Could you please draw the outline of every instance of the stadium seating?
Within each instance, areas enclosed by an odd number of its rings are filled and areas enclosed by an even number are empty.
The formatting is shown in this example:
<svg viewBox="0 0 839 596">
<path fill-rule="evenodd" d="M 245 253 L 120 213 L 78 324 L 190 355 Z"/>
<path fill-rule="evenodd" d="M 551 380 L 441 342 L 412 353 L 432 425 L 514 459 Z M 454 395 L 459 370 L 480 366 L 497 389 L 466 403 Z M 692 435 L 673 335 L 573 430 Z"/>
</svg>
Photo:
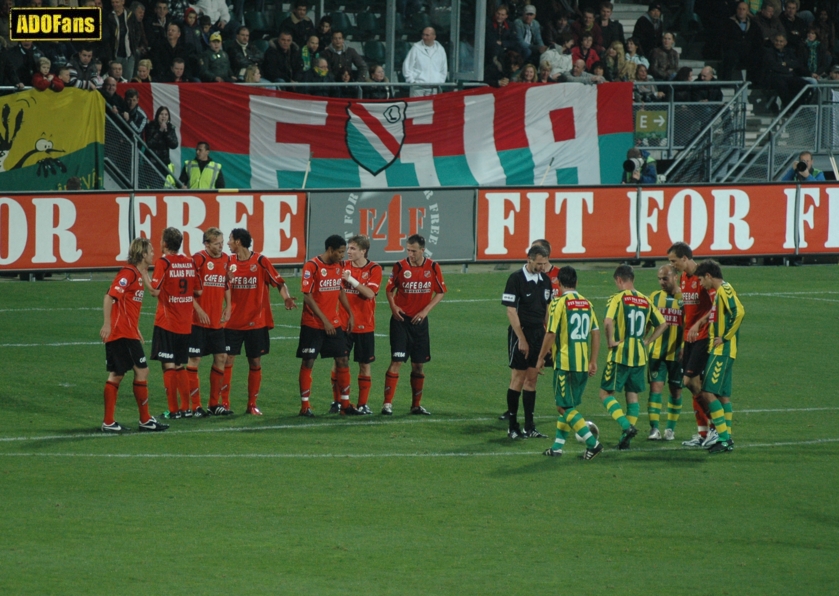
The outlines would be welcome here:
<svg viewBox="0 0 839 596">
<path fill-rule="evenodd" d="M 383 65 L 386 58 L 386 48 L 383 42 L 375 40 L 371 40 L 363 43 L 363 53 L 368 64 L 373 63 Z"/>
</svg>

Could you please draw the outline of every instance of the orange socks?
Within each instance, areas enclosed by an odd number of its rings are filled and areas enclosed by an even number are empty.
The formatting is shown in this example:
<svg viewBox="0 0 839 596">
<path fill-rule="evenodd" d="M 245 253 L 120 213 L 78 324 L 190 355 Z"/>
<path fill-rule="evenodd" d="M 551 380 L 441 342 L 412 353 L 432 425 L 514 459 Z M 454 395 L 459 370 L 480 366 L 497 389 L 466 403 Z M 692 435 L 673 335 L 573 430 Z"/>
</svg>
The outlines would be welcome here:
<svg viewBox="0 0 839 596">
<path fill-rule="evenodd" d="M 115 408 L 116 404 L 119 385 L 108 381 L 105 386 L 104 393 L 104 423 L 109 425 L 114 423 Z"/>
<path fill-rule="evenodd" d="M 220 391 L 222 404 L 225 409 L 230 409 L 230 402 L 229 397 L 231 385 L 233 364 L 225 366 L 222 386 Z"/>
<path fill-rule="evenodd" d="M 422 397 L 425 374 L 411 373 L 410 381 L 412 392 L 412 407 L 419 407 Z"/>
<path fill-rule="evenodd" d="M 331 385 L 332 389 L 333 401 L 334 402 L 340 401 L 341 395 L 338 378 L 338 374 L 337 370 L 331 370 Z"/>
<path fill-rule="evenodd" d="M 312 381 L 312 369 L 301 366 L 299 374 L 299 385 L 301 400 L 301 411 L 310 408 L 309 400 L 311 391 Z"/>
<path fill-rule="evenodd" d="M 178 390 L 178 377 L 176 369 L 171 368 L 163 370 L 163 378 L 166 394 L 169 413 L 176 414 L 178 410 L 178 398 L 177 394 Z"/>
<path fill-rule="evenodd" d="M 393 402 L 394 396 L 398 384 L 399 376 L 400 375 L 389 372 L 386 373 L 384 396 L 384 403 L 389 404 Z"/>
<path fill-rule="evenodd" d="M 191 407 L 193 411 L 200 407 L 201 407 L 200 388 L 200 384 L 197 367 L 186 367 L 186 372 L 188 380 L 188 388 Z"/>
<path fill-rule="evenodd" d="M 693 406 L 699 435 L 703 437 L 707 435 L 709 424 L 708 416 L 706 415 L 702 406 L 699 402 L 696 396 L 693 396 Z"/>
<path fill-rule="evenodd" d="M 218 405 L 221 397 L 221 393 L 224 381 L 225 372 L 213 366 L 210 373 L 210 390 L 209 407 L 212 408 Z"/>
<path fill-rule="evenodd" d="M 185 368 L 176 368 L 177 387 L 180 398 L 180 410 L 185 411 L 191 409 L 190 404 L 190 396 L 189 379 Z"/>
<path fill-rule="evenodd" d="M 350 370 L 347 366 L 346 368 L 336 368 L 335 375 L 342 410 L 350 406 L 349 398 L 351 382 L 351 375 Z"/>
<path fill-rule="evenodd" d="M 135 380 L 133 384 L 133 391 L 135 399 L 137 403 L 140 417 L 140 422 L 143 423 L 148 422 L 151 418 L 148 406 L 148 386 L 146 381 L 137 381 Z"/>
<path fill-rule="evenodd" d="M 261 374 L 261 368 L 250 368 L 248 376 L 248 407 L 254 407 L 256 404 L 261 384 L 262 372 Z"/>
<path fill-rule="evenodd" d="M 371 387 L 371 378 L 367 376 L 358 376 L 358 386 L 359 390 L 358 401 L 358 405 L 359 407 L 367 405 L 370 391 Z"/>
</svg>

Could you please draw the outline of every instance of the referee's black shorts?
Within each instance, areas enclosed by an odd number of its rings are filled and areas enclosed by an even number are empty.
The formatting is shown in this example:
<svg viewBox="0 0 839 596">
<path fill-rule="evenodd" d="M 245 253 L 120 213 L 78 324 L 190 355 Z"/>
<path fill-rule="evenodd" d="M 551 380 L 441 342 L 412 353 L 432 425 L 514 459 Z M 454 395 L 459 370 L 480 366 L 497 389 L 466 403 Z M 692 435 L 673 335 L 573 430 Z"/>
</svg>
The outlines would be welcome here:
<svg viewBox="0 0 839 596">
<path fill-rule="evenodd" d="M 519 349 L 519 340 L 511 326 L 508 329 L 508 361 L 510 369 L 519 370 L 526 370 L 530 368 L 535 368 L 538 360 L 538 356 L 541 349 L 545 334 L 545 328 L 541 325 L 537 327 L 522 327 L 529 349 L 527 358 Z"/>
</svg>

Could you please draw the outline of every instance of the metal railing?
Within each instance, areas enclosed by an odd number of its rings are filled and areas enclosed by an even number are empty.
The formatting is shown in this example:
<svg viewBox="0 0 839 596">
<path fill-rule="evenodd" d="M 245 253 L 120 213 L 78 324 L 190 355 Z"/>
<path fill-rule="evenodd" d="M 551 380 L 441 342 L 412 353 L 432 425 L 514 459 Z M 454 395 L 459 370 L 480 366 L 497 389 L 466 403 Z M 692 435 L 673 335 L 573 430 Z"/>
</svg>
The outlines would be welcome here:
<svg viewBox="0 0 839 596">
<path fill-rule="evenodd" d="M 137 190 L 144 189 L 159 189 L 170 188 L 174 186 L 169 178 L 170 174 L 167 164 L 163 163 L 157 155 L 152 152 L 140 137 L 115 122 L 113 117 L 106 115 L 105 142 L 105 157 L 106 167 L 113 180 L 119 184 L 121 188 Z"/>
<path fill-rule="evenodd" d="M 708 182 L 714 181 L 721 173 L 727 172 L 726 165 L 739 158 L 746 149 L 745 133 L 746 127 L 748 82 L 740 85 L 734 95 L 722 109 L 695 135 L 689 145 L 681 151 L 664 175 L 664 179 L 669 183 Z"/>
<path fill-rule="evenodd" d="M 815 153 L 831 153 L 839 148 L 839 84 L 831 83 L 805 86 L 760 136 L 748 150 L 719 181 L 724 182 L 765 182 L 778 180 L 803 150 Z"/>
<path fill-rule="evenodd" d="M 438 90 L 448 91 L 487 86 L 485 83 L 468 81 L 449 82 L 430 85 L 424 84 L 385 81 L 379 82 L 323 82 L 319 83 L 299 82 L 292 82 L 276 83 L 268 81 L 262 81 L 257 83 L 235 83 L 243 86 L 256 87 L 307 94 L 310 89 L 334 89 L 341 93 L 340 97 L 351 98 L 347 91 L 352 90 L 356 98 L 363 99 L 364 89 L 374 89 L 389 88 L 393 97 L 409 97 L 411 88 L 417 88 L 434 92 Z"/>
</svg>

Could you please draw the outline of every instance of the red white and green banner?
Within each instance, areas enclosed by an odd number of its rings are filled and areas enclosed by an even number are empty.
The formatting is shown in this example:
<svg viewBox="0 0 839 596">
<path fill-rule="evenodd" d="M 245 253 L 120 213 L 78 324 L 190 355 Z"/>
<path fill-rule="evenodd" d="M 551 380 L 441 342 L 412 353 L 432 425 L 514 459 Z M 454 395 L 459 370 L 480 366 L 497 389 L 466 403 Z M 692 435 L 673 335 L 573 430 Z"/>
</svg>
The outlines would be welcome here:
<svg viewBox="0 0 839 596">
<path fill-rule="evenodd" d="M 178 173 L 184 160 L 192 158 L 198 141 L 210 142 L 212 159 L 222 164 L 227 187 L 268 189 L 291 188 L 349 188 L 370 189 L 396 187 L 511 186 L 619 183 L 626 150 L 633 146 L 632 91 L 631 83 L 540 85 L 515 84 L 501 89 L 485 88 L 393 101 L 373 101 L 312 97 L 299 94 L 219 83 L 210 85 L 182 84 L 133 85 L 140 91 L 140 104 L 151 120 L 159 106 L 168 107 L 180 138 L 180 147 L 170 155 Z"/>
</svg>

